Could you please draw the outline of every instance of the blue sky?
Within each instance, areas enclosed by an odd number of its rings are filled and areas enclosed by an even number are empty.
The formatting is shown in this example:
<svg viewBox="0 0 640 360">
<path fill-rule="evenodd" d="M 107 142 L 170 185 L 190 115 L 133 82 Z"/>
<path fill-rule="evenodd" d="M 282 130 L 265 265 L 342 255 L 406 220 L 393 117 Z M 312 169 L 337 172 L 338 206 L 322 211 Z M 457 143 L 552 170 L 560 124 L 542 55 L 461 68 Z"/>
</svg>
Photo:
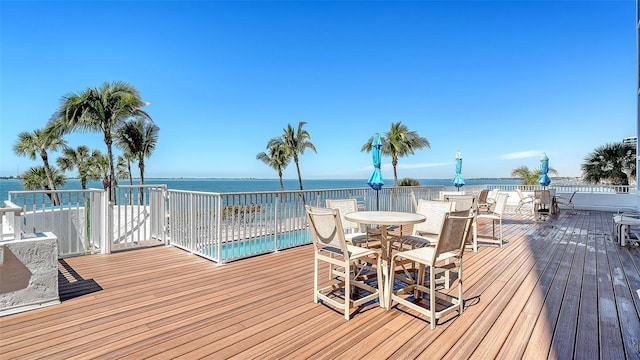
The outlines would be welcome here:
<svg viewBox="0 0 640 360">
<path fill-rule="evenodd" d="M 11 150 L 19 132 L 42 128 L 58 106 L 63 95 L 118 80 L 132 83 L 151 104 L 145 109 L 161 129 L 156 152 L 146 162 L 145 177 L 240 177 L 277 178 L 277 173 L 255 158 L 271 137 L 279 136 L 287 125 L 304 121 L 318 152 L 307 151 L 300 159 L 303 179 L 368 178 L 372 168 L 370 155 L 359 151 L 372 133 L 388 131 L 392 122 L 400 121 L 429 140 L 431 147 L 399 160 L 398 177 L 451 178 L 454 174 L 455 151 L 462 150 L 464 177 L 509 177 L 511 170 L 520 166 L 537 167 L 544 151 L 560 176 L 579 176 L 582 160 L 598 146 L 636 135 L 636 45 L 635 1 L 528 1 L 296 2 L 132 1 L 68 2 L 0 1 L 0 176 L 14 175 L 42 162 L 17 157 Z M 101 134 L 85 133 L 66 137 L 72 147 L 84 144 L 106 152 Z M 393 179 L 390 159 L 383 156 L 383 178 Z M 285 170 L 284 178 L 297 178 L 293 163 Z"/>
</svg>

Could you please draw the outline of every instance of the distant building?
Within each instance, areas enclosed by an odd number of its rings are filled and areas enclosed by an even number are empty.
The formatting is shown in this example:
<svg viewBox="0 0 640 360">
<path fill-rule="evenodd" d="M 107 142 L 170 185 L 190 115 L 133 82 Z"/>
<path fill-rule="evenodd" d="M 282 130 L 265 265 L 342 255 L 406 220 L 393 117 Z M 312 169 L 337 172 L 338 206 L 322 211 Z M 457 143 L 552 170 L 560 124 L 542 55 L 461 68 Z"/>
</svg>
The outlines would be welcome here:
<svg viewBox="0 0 640 360">
<path fill-rule="evenodd" d="M 632 144 L 636 145 L 637 143 L 637 136 L 633 136 L 629 137 L 625 137 L 622 142 L 625 144 Z"/>
</svg>

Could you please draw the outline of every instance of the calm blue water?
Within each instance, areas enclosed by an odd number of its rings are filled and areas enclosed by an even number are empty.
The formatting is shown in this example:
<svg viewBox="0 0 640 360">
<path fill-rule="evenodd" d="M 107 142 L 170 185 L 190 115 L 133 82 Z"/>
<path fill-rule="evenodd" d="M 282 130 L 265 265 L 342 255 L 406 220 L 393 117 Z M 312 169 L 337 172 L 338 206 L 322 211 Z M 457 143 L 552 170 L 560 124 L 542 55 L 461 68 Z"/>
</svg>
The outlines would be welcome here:
<svg viewBox="0 0 640 360">
<path fill-rule="evenodd" d="M 222 260 L 233 259 L 245 256 L 250 256 L 275 250 L 275 245 L 272 238 L 268 237 L 266 238 L 246 239 L 223 244 L 222 247 Z M 294 246 L 312 243 L 311 235 L 306 229 L 279 234 L 276 240 L 278 249 Z M 217 259 L 217 247 L 213 246 L 202 250 L 202 253 Z"/>
<path fill-rule="evenodd" d="M 179 190 L 186 190 L 223 193 L 228 192 L 279 191 L 280 187 L 278 179 L 146 179 L 144 184 L 166 184 L 168 189 Z M 327 180 L 303 180 L 303 186 L 305 190 L 350 188 L 367 188 L 366 179 L 329 179 Z M 9 191 L 20 191 L 24 190 L 20 180 L 10 179 L 0 179 L 0 204 L 7 199 Z M 468 185 L 499 184 L 518 184 L 519 180 L 469 179 L 465 181 Z M 436 185 L 451 186 L 451 179 L 420 179 L 421 185 Z M 76 179 L 71 179 L 60 189 L 67 190 L 81 190 L 80 181 Z M 286 179 L 284 185 L 286 190 L 297 190 L 299 187 L 297 179 Z M 102 189 L 102 182 L 89 182 L 88 187 Z M 128 184 L 128 182 L 121 182 L 121 184 Z"/>
</svg>

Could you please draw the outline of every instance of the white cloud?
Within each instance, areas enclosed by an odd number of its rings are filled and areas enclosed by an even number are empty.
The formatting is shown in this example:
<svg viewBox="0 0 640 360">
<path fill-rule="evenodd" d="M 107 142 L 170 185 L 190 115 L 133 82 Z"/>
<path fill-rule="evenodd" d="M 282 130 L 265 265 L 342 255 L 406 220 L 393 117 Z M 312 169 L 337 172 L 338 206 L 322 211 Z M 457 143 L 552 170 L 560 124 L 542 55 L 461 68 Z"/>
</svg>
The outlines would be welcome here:
<svg viewBox="0 0 640 360">
<path fill-rule="evenodd" d="M 538 150 L 531 150 L 527 151 L 516 152 L 505 154 L 500 156 L 500 158 L 505 159 L 515 159 L 534 158 L 541 157 L 543 152 Z"/>
<path fill-rule="evenodd" d="M 452 162 L 446 163 L 425 163 L 405 164 L 399 162 L 397 166 L 398 169 L 418 169 L 431 168 L 445 166 L 451 166 Z M 389 163 L 387 163 L 382 166 L 385 169 L 392 169 L 392 165 Z"/>
</svg>

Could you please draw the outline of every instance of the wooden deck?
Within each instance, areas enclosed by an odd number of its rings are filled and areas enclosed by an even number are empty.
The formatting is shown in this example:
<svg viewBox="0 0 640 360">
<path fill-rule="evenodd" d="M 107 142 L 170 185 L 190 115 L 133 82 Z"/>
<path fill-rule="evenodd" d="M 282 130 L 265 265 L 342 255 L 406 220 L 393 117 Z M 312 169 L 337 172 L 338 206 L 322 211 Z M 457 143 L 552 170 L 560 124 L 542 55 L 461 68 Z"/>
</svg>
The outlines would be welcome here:
<svg viewBox="0 0 640 360">
<path fill-rule="evenodd" d="M 564 212 L 549 221 L 536 223 L 529 217 L 510 213 L 504 223 L 506 245 L 501 249 L 494 245 L 481 246 L 479 253 L 465 253 L 464 280 L 465 312 L 443 321 L 432 332 L 428 322 L 397 306 L 388 312 L 374 304 L 362 309 L 347 322 L 342 315 L 312 300 L 313 256 L 311 246 L 306 246 L 244 260 L 221 266 L 171 247 L 158 247 L 112 254 L 69 258 L 64 261 L 62 283 L 72 281 L 62 289 L 65 295 L 61 304 L 0 318 L 0 359 L 147 358 L 279 359 L 328 358 L 332 359 L 389 358 L 402 359 L 479 358 L 636 359 L 640 357 L 640 249 L 631 245 L 623 248 L 611 240 L 611 213 L 582 211 L 574 215 Z M 80 293 L 73 293 L 74 283 Z"/>
</svg>

